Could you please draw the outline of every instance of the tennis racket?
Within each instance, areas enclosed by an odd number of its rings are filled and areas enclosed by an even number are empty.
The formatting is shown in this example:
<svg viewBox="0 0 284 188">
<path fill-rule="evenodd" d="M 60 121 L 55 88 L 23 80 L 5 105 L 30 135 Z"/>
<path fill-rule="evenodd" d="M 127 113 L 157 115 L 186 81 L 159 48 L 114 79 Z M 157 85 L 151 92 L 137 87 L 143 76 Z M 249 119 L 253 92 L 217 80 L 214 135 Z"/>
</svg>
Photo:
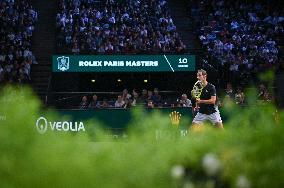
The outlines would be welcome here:
<svg viewBox="0 0 284 188">
<path fill-rule="evenodd" d="M 200 99 L 200 97 L 202 93 L 203 88 L 204 88 L 201 81 L 197 81 L 194 85 L 192 90 L 191 93 L 192 97 L 195 99 Z M 195 108 L 193 110 L 193 116 L 197 115 L 195 114 L 199 111 L 199 107 L 196 102 Z"/>
<path fill-rule="evenodd" d="M 201 81 L 197 81 L 194 85 L 192 90 L 191 93 L 192 97 L 195 99 L 200 99 L 200 97 L 202 93 L 203 88 L 204 88 Z"/>
</svg>

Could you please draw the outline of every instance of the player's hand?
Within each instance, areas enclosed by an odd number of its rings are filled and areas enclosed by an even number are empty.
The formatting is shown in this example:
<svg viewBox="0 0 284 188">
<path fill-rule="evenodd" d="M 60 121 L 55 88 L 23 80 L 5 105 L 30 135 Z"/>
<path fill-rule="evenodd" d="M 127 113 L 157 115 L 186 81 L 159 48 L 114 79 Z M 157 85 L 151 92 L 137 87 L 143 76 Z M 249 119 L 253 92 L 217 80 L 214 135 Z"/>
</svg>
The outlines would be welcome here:
<svg viewBox="0 0 284 188">
<path fill-rule="evenodd" d="M 200 99 L 196 99 L 196 103 L 199 104 L 201 104 L 201 100 Z"/>
</svg>

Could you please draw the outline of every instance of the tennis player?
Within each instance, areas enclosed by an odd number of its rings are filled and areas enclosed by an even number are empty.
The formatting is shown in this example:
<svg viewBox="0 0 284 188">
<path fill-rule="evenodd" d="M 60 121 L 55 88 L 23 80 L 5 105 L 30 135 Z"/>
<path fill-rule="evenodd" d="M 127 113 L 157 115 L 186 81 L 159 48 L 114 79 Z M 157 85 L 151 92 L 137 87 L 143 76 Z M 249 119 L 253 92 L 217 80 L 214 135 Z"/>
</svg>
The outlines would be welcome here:
<svg viewBox="0 0 284 188">
<path fill-rule="evenodd" d="M 197 79 L 202 83 L 203 89 L 202 89 L 200 97 L 196 99 L 196 103 L 199 108 L 199 110 L 192 122 L 192 129 L 193 127 L 201 125 L 204 121 L 208 120 L 214 124 L 216 128 L 221 128 L 223 129 L 222 119 L 221 118 L 220 113 L 216 104 L 216 97 L 217 99 L 215 86 L 212 84 L 207 82 L 207 75 L 206 71 L 201 69 L 202 70 L 198 70 L 197 75 Z"/>
</svg>

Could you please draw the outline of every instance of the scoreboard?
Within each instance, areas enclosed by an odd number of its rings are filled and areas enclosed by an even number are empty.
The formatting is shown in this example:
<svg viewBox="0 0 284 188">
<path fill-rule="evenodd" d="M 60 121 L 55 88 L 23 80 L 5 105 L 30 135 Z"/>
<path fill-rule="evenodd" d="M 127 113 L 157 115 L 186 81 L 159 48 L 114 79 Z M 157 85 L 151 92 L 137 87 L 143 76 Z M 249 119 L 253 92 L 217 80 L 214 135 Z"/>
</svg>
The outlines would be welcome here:
<svg viewBox="0 0 284 188">
<path fill-rule="evenodd" d="M 195 55 L 53 55 L 52 58 L 52 68 L 53 72 L 186 72 L 195 71 Z"/>
</svg>

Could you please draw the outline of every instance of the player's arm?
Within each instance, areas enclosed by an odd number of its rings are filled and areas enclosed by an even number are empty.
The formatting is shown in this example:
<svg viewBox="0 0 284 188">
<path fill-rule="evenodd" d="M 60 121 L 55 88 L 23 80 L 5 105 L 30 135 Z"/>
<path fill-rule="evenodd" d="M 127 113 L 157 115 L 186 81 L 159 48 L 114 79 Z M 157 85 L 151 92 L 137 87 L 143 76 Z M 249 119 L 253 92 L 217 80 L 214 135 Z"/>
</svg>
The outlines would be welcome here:
<svg viewBox="0 0 284 188">
<path fill-rule="evenodd" d="M 197 100 L 197 103 L 200 104 L 215 104 L 216 100 L 216 96 L 211 96 L 211 98 L 207 100 Z"/>
</svg>

